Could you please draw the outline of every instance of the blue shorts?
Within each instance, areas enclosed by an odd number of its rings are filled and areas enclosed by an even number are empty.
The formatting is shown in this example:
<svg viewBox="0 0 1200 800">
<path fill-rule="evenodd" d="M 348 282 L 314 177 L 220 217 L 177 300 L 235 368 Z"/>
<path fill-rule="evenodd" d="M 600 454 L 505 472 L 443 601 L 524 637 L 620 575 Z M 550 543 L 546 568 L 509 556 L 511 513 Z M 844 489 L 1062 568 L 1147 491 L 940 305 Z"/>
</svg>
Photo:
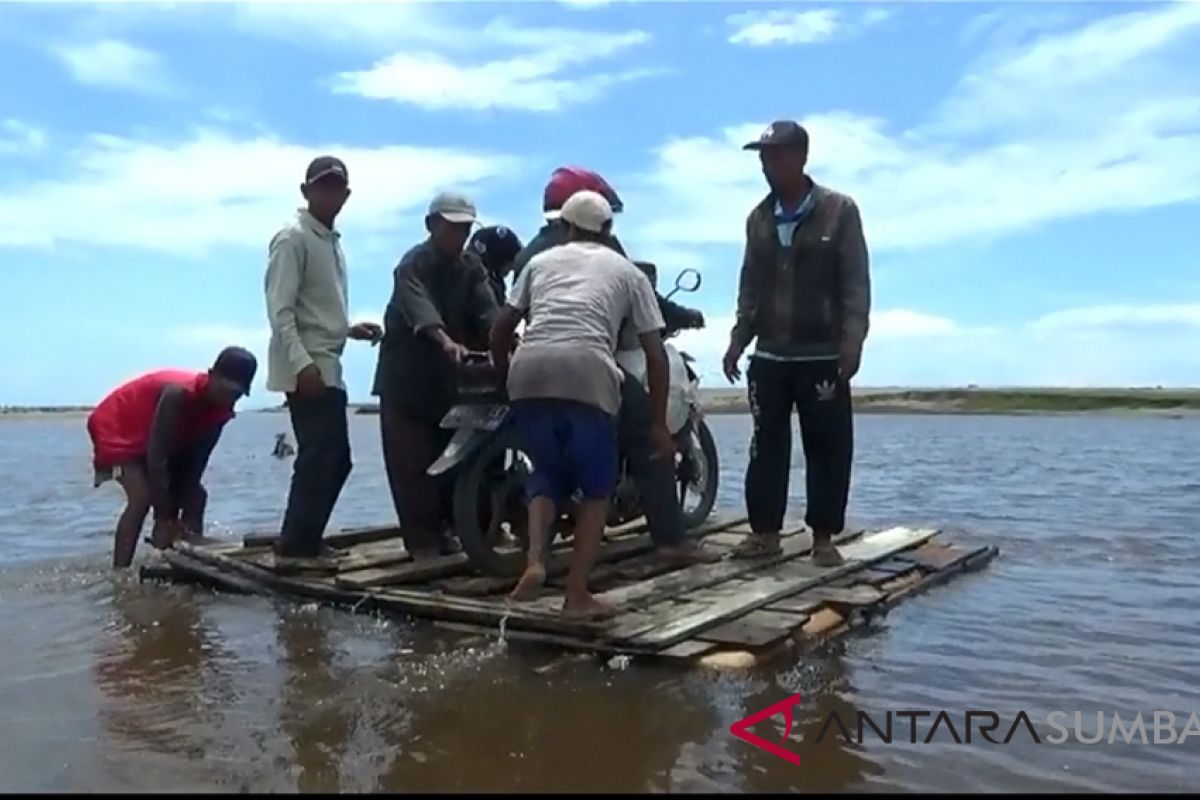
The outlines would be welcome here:
<svg viewBox="0 0 1200 800">
<path fill-rule="evenodd" d="M 608 500 L 614 488 L 617 468 L 616 424 L 614 419 L 599 408 L 570 401 L 546 399 L 516 400 L 512 404 L 512 420 L 521 447 L 533 463 L 533 469 L 527 488 L 529 498 L 547 497 L 560 506 L 579 489 L 587 500 Z"/>
</svg>

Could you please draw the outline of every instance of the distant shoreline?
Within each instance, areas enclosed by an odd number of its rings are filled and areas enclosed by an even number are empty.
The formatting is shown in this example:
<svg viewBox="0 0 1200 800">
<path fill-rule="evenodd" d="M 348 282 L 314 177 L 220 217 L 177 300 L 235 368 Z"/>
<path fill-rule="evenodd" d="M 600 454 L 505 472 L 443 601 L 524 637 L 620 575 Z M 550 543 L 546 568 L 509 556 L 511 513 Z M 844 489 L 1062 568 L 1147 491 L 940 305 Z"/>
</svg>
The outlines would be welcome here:
<svg viewBox="0 0 1200 800">
<path fill-rule="evenodd" d="M 854 409 L 856 414 L 999 415 L 1046 415 L 1125 414 L 1160 416 L 1200 416 L 1200 389 L 1118 388 L 946 388 L 928 389 L 855 387 L 854 392 Z M 748 414 L 749 406 L 744 389 L 711 389 L 701 391 L 703 409 L 709 415 Z M 59 417 L 85 417 L 92 409 L 87 406 L 2 406 L 0 410 L 0 419 Z M 374 404 L 350 404 L 355 414 L 378 414 L 378 407 Z M 284 407 L 251 410 L 242 413 L 279 413 Z"/>
</svg>

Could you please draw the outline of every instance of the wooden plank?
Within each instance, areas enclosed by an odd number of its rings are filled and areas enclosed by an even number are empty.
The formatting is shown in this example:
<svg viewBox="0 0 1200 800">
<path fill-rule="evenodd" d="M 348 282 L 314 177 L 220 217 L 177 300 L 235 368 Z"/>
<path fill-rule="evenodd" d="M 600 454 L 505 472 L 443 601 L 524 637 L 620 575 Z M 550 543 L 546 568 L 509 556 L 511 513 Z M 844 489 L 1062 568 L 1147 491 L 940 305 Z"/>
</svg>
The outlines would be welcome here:
<svg viewBox="0 0 1200 800">
<path fill-rule="evenodd" d="M 965 556 L 969 552 L 962 548 L 935 542 L 929 542 L 922 546 L 905 552 L 897 556 L 897 559 L 909 561 L 926 570 L 935 571 L 951 566 Z"/>
<path fill-rule="evenodd" d="M 799 534 L 782 541 L 782 555 L 772 559 L 726 560 L 711 564 L 699 564 L 675 570 L 650 579 L 601 593 L 601 597 L 604 601 L 626 610 L 654 605 L 667 598 L 676 597 L 710 587 L 743 575 L 756 573 L 811 551 L 811 537 L 807 534 Z M 839 545 L 856 540 L 862 532 L 845 533 L 836 539 Z"/>
<path fill-rule="evenodd" d="M 469 568 L 469 558 L 464 552 L 414 561 L 408 559 L 399 564 L 376 568 L 366 568 L 349 571 L 339 568 L 338 574 L 332 578 L 334 583 L 340 587 L 351 589 L 361 589 L 430 580 L 463 572 Z"/>
<path fill-rule="evenodd" d="M 654 654 L 656 658 L 690 660 L 709 653 L 718 646 L 714 643 L 694 639 L 686 640 L 666 649 Z"/>
<path fill-rule="evenodd" d="M 883 602 L 884 608 L 893 608 L 900 602 L 944 583 L 956 575 L 983 567 L 1000 553 L 997 547 L 989 545 L 970 550 L 964 549 L 960 557 L 937 572 L 926 575 L 924 579 L 887 596 Z"/>
<path fill-rule="evenodd" d="M 911 562 L 892 557 L 886 560 L 873 564 L 872 569 L 877 572 L 890 573 L 889 580 L 894 578 L 898 575 L 909 571 L 915 569 L 915 564 Z"/>
<path fill-rule="evenodd" d="M 750 647 L 760 647 L 768 645 L 788 636 L 807 622 L 809 616 L 762 609 L 756 609 L 743 616 L 706 630 L 695 638 L 702 641 Z"/>
<path fill-rule="evenodd" d="M 917 530 L 903 527 L 895 527 L 857 540 L 841 548 L 846 563 L 822 570 L 808 563 L 803 565 L 809 569 L 798 571 L 799 564 L 788 562 L 775 566 L 751 581 L 743 581 L 747 586 L 735 596 L 717 594 L 711 591 L 689 598 L 701 607 L 694 612 L 675 619 L 664 625 L 653 625 L 651 630 L 633 633 L 622 632 L 629 642 L 640 645 L 665 647 L 687 638 L 692 638 L 698 632 L 759 607 L 857 570 L 868 564 L 887 559 L 895 552 L 924 542 L 937 533 L 934 529 Z M 812 575 L 816 569 L 820 574 Z"/>
<path fill-rule="evenodd" d="M 393 525 L 352 528 L 333 533 L 327 533 L 323 538 L 323 542 L 332 547 L 342 547 L 400 537 L 402 529 Z M 251 533 L 243 537 L 243 547 L 253 547 L 271 546 L 278 542 L 279 536 L 277 531 L 270 533 Z"/>
<path fill-rule="evenodd" d="M 374 603 L 385 609 L 452 621 L 473 622 L 484 626 L 497 627 L 503 621 L 507 628 L 540 630 L 577 636 L 583 638 L 594 638 L 603 633 L 608 623 L 601 621 L 576 620 L 563 616 L 560 612 L 540 613 L 521 608 L 522 604 L 508 605 L 455 597 L 431 595 L 427 592 L 399 589 L 382 589 L 369 594 Z"/>
<path fill-rule="evenodd" d="M 802 592 L 796 599 L 815 600 L 837 606 L 870 606 L 882 600 L 886 593 L 869 585 L 861 585 L 851 588 L 837 588 L 826 586 L 822 586 Z"/>
<path fill-rule="evenodd" d="M 809 592 L 803 592 L 797 595 L 781 598 L 764 607 L 768 610 L 779 611 L 800 614 L 811 614 L 826 606 L 823 601 L 816 599 L 809 599 Z"/>
<path fill-rule="evenodd" d="M 597 557 L 591 580 L 593 587 L 619 573 L 611 570 L 620 569 L 618 565 L 607 566 L 615 561 L 622 565 L 636 558 L 653 553 L 654 544 L 649 535 L 616 534 L 620 529 L 614 528 L 609 531 Z M 440 587 L 445 593 L 467 597 L 481 597 L 510 591 L 516 585 L 517 577 L 474 576 L 458 578 L 452 578 L 442 583 Z M 556 542 L 551 549 L 551 556 L 547 564 L 547 586 L 561 586 L 559 578 L 567 572 L 569 565 L 569 553 L 572 546 L 571 542 Z M 739 522 L 740 518 L 717 517 L 693 530 L 689 535 L 707 542 L 709 537 L 731 525 Z M 625 526 L 631 531 L 645 530 L 645 524 L 634 526 Z M 663 572 L 671 568 L 664 566 Z"/>
</svg>

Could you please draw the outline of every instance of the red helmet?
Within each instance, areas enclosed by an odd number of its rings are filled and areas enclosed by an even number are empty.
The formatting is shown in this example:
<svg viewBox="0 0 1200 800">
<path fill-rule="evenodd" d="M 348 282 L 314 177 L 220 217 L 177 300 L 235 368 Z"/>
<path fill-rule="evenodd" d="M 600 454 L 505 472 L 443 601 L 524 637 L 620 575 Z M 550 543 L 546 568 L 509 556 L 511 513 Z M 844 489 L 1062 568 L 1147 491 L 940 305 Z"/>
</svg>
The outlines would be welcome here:
<svg viewBox="0 0 1200 800">
<path fill-rule="evenodd" d="M 582 191 L 594 191 L 604 196 L 609 203 L 614 214 L 623 211 L 623 203 L 613 188 L 598 173 L 581 167 L 567 166 L 556 168 L 544 190 L 543 210 L 548 218 L 556 217 L 567 200 L 576 193 Z"/>
</svg>

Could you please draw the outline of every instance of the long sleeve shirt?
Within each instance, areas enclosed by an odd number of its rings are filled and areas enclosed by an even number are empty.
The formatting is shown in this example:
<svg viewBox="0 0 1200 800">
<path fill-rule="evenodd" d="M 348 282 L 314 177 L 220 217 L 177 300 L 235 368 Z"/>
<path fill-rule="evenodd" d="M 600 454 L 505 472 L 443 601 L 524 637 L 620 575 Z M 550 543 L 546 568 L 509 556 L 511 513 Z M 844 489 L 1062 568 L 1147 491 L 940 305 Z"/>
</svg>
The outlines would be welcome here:
<svg viewBox="0 0 1200 800">
<path fill-rule="evenodd" d="M 265 282 L 266 305 L 271 332 L 268 360 L 268 390 L 287 393 L 295 391 L 297 375 L 310 364 L 315 364 L 327 386 L 344 389 L 341 359 L 350 328 L 349 320 L 346 264 L 339 233 L 328 228 L 302 208 L 292 223 L 280 230 L 271 240 Z"/>
</svg>

